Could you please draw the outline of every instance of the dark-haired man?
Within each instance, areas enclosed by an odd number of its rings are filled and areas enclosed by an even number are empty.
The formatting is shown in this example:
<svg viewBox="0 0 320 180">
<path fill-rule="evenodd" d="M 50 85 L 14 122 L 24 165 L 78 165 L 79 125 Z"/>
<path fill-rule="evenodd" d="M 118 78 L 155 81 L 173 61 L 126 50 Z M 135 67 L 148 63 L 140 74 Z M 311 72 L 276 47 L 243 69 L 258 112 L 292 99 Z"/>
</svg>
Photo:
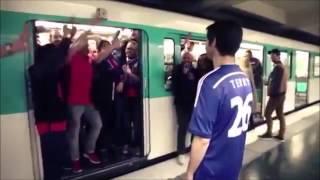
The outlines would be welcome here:
<svg viewBox="0 0 320 180">
<path fill-rule="evenodd" d="M 196 96 L 192 118 L 190 123 L 189 130 L 194 136 L 192 143 L 189 165 L 184 178 L 190 180 L 194 179 L 199 180 L 221 179 L 236 180 L 239 174 L 242 162 L 245 144 L 246 131 L 248 128 L 248 122 L 251 113 L 252 95 L 252 89 L 248 78 L 235 63 L 235 54 L 239 48 L 242 40 L 242 27 L 235 23 L 230 21 L 219 21 L 207 27 L 207 44 L 206 48 L 208 56 L 214 61 L 215 68 L 200 79 Z"/>
</svg>

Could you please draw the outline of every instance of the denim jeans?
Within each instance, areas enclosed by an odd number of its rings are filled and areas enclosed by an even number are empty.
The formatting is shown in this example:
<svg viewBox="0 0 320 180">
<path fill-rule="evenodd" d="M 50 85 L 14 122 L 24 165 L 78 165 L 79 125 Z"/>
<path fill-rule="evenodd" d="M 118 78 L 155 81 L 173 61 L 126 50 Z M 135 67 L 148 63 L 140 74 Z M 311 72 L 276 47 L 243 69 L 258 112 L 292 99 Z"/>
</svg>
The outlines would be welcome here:
<svg viewBox="0 0 320 180">
<path fill-rule="evenodd" d="M 71 159 L 74 160 L 78 160 L 79 158 L 79 138 L 80 130 L 81 118 L 83 114 L 87 122 L 85 122 L 89 125 L 89 129 L 86 136 L 85 145 L 85 152 L 90 153 L 95 151 L 96 143 L 100 133 L 100 131 L 102 127 L 102 123 L 101 118 L 97 110 L 91 105 L 70 105 L 69 108 L 71 115 L 72 118 L 68 121 L 67 132 L 67 139 L 69 144 L 70 150 Z"/>
</svg>

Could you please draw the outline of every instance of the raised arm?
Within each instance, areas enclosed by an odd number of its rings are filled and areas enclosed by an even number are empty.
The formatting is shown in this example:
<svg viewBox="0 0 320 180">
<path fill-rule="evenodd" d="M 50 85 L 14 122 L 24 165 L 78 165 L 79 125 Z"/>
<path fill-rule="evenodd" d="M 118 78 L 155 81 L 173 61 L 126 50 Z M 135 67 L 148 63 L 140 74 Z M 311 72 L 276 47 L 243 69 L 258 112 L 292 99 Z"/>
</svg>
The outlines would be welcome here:
<svg viewBox="0 0 320 180">
<path fill-rule="evenodd" d="M 100 63 L 100 62 L 111 54 L 114 49 L 117 49 L 121 47 L 121 43 L 119 39 L 118 38 L 118 37 L 120 33 L 120 31 L 118 31 L 114 34 L 113 39 L 111 43 L 111 46 L 109 46 L 101 51 L 98 55 L 96 59 L 96 62 Z"/>
<path fill-rule="evenodd" d="M 121 44 L 119 39 L 117 38 L 113 40 L 111 46 L 109 46 L 101 51 L 98 55 L 96 59 L 96 62 L 100 63 L 100 62 L 111 54 L 114 49 L 117 49 L 121 47 Z"/>
<path fill-rule="evenodd" d="M 0 50 L 0 56 L 1 58 L 17 53 L 25 50 L 27 46 L 27 41 L 30 33 L 29 32 L 28 27 L 25 23 L 23 31 L 19 36 L 19 38 L 12 43 L 8 43 L 4 45 L 1 45 Z"/>
<path fill-rule="evenodd" d="M 78 39 L 73 43 L 72 44 L 69 50 L 68 55 L 68 63 L 70 59 L 76 52 L 77 52 L 86 46 L 87 46 L 88 42 L 88 36 L 91 32 L 90 31 L 86 31 L 80 35 Z"/>
<path fill-rule="evenodd" d="M 76 39 L 74 43 L 71 46 L 69 50 L 68 57 L 68 62 L 72 56 L 78 51 L 86 46 L 87 46 L 88 42 L 88 35 L 92 34 L 91 33 L 91 31 L 89 30 L 81 34 L 78 39 Z M 88 24 L 94 26 L 100 23 L 101 21 L 102 20 L 98 17 L 96 16 L 92 18 L 88 21 Z M 77 30 L 75 27 L 73 27 L 70 33 L 72 38 L 74 36 Z"/>
</svg>

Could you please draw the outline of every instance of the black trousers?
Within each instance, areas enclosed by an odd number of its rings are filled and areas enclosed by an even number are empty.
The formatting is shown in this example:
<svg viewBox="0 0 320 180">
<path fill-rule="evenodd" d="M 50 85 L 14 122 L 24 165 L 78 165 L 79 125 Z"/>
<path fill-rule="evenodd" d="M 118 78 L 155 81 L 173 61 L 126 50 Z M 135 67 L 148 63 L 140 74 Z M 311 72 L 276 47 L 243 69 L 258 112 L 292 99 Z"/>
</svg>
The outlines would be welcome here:
<svg viewBox="0 0 320 180">
<path fill-rule="evenodd" d="M 99 112 L 101 117 L 103 126 L 102 127 L 97 144 L 97 147 L 101 149 L 102 148 L 106 148 L 111 147 L 112 144 L 114 144 L 115 137 L 114 133 L 115 133 L 114 129 L 115 125 L 115 115 L 114 108 L 112 104 L 111 99 L 110 102 L 105 104 L 99 108 L 98 109 Z"/>
<path fill-rule="evenodd" d="M 177 144 L 177 150 L 178 154 L 182 154 L 186 152 L 186 145 L 185 147 L 186 136 L 190 120 L 191 120 L 192 112 L 192 106 L 190 107 L 185 107 L 180 105 L 176 105 L 176 110 L 178 125 Z"/>
<path fill-rule="evenodd" d="M 67 166 L 70 158 L 69 158 L 67 149 L 68 149 L 65 132 L 49 132 L 49 133 L 41 135 L 40 137 L 41 143 L 42 156 L 43 164 L 44 176 L 44 180 L 55 180 L 60 179 L 64 172 L 63 168 Z"/>
<path fill-rule="evenodd" d="M 124 100 L 124 116 L 122 125 L 123 131 L 121 131 L 123 139 L 124 144 L 126 144 L 130 145 L 134 147 L 141 146 L 142 141 L 143 137 L 143 119 L 141 115 L 142 113 L 141 105 L 141 101 L 139 97 L 125 97 Z"/>
</svg>

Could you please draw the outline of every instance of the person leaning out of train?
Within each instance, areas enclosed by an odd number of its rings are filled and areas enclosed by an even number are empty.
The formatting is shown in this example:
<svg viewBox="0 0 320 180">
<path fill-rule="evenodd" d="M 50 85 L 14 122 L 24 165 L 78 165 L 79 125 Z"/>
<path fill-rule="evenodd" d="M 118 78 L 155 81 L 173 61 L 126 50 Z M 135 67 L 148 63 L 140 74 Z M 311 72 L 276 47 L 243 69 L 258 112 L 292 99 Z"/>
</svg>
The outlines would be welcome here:
<svg viewBox="0 0 320 180">
<path fill-rule="evenodd" d="M 254 77 L 254 82 L 257 90 L 258 89 L 262 89 L 263 77 L 263 69 L 261 63 L 257 58 L 253 57 L 252 52 L 252 51 L 248 49 L 248 50 L 245 51 L 245 58 L 248 58 L 251 66 L 253 75 Z"/>
<path fill-rule="evenodd" d="M 284 140 L 285 131 L 286 127 L 285 118 L 283 112 L 284 104 L 287 88 L 288 77 L 288 73 L 287 70 L 283 64 L 280 59 L 280 50 L 276 49 L 274 49 L 268 52 L 271 56 L 271 59 L 275 66 L 269 76 L 267 93 L 269 97 L 265 111 L 265 116 L 267 124 L 267 131 L 262 135 L 258 137 L 265 138 L 269 138 L 273 137 L 281 141 Z M 280 128 L 279 132 L 276 136 L 272 136 L 272 131 L 273 123 L 271 115 L 275 109 L 278 118 L 280 122 Z"/>
<path fill-rule="evenodd" d="M 86 31 L 73 43 L 69 51 L 68 59 L 69 73 L 69 83 L 67 101 L 72 118 L 69 120 L 67 128 L 67 137 L 70 148 L 70 152 L 72 163 L 72 168 L 73 172 L 77 173 L 82 171 L 80 162 L 79 141 L 79 135 L 80 129 L 81 117 L 83 114 L 90 128 L 86 137 L 84 152 L 83 156 L 93 164 L 100 164 L 101 162 L 95 153 L 96 143 L 102 127 L 102 124 L 100 116 L 98 112 L 93 105 L 91 96 L 93 72 L 93 68 L 88 55 L 88 36 L 91 32 Z M 120 41 L 116 38 L 109 47 L 100 52 L 95 60 L 96 63 L 100 63 L 104 59 L 114 51 L 112 50 L 120 47 Z"/>
<path fill-rule="evenodd" d="M 178 130 L 177 139 L 177 151 L 179 155 L 177 159 L 178 164 L 183 165 L 184 161 L 185 146 L 185 142 L 187 131 L 193 108 L 194 101 L 197 87 L 197 74 L 196 69 L 192 66 L 193 58 L 191 53 L 187 52 L 183 54 L 181 63 L 174 67 L 173 71 L 172 82 L 172 86 L 174 101 L 177 117 Z"/>
</svg>

